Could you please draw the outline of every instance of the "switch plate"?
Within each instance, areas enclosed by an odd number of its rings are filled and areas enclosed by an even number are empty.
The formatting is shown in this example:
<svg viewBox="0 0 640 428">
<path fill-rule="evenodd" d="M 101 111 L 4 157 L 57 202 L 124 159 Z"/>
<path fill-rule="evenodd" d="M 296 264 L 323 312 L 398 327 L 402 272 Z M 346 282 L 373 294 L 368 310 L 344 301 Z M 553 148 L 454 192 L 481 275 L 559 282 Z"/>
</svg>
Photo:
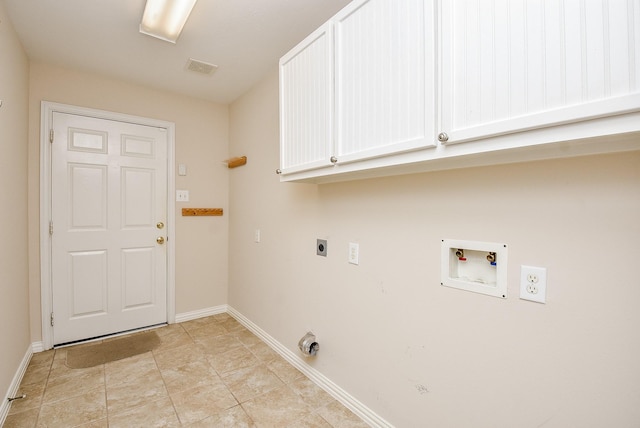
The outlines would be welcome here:
<svg viewBox="0 0 640 428">
<path fill-rule="evenodd" d="M 189 200 L 189 191 L 187 190 L 176 190 L 176 201 L 179 202 L 188 202 Z"/>
<path fill-rule="evenodd" d="M 521 267 L 520 284 L 520 298 L 540 303 L 546 303 L 546 293 L 547 277 L 546 268 L 528 266 L 522 265 Z"/>
<path fill-rule="evenodd" d="M 359 263 L 359 244 L 357 243 L 349 243 L 349 247 L 348 262 L 351 264 L 358 265 Z"/>
<path fill-rule="evenodd" d="M 186 164 L 179 164 L 178 167 L 178 175 L 181 176 L 186 176 L 187 174 L 187 168 Z"/>
<path fill-rule="evenodd" d="M 254 242 L 256 243 L 260 243 L 261 239 L 261 233 L 260 229 L 255 229 L 254 234 Z"/>
<path fill-rule="evenodd" d="M 321 239 L 317 239 L 316 250 L 317 248 L 317 255 L 320 256 L 326 257 L 327 255 L 327 240 Z"/>
</svg>

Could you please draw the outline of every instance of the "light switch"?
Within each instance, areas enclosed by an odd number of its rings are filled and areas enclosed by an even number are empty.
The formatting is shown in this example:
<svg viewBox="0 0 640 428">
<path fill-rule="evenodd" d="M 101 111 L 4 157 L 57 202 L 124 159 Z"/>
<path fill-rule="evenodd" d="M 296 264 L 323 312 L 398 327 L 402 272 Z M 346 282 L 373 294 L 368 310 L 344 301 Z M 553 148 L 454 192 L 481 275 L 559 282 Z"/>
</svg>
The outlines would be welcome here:
<svg viewBox="0 0 640 428">
<path fill-rule="evenodd" d="M 178 175 L 181 176 L 186 176 L 187 174 L 187 168 L 186 164 L 179 164 L 178 167 Z"/>
<path fill-rule="evenodd" d="M 188 202 L 189 200 L 189 191 L 187 190 L 176 190 L 176 201 L 179 202 Z"/>
<path fill-rule="evenodd" d="M 351 264 L 358 265 L 359 263 L 359 244 L 357 243 L 349 243 L 349 249 L 348 262 Z"/>
</svg>

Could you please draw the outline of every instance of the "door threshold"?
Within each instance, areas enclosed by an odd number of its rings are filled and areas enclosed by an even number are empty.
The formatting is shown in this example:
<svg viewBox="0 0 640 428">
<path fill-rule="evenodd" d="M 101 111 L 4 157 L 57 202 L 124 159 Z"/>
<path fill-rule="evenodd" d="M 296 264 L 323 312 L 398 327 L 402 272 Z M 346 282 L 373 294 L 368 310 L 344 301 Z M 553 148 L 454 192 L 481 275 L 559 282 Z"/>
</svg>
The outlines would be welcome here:
<svg viewBox="0 0 640 428">
<path fill-rule="evenodd" d="M 130 334 L 140 332 L 156 329 L 168 325 L 168 322 L 161 323 L 152 325 L 139 328 L 127 330 L 115 333 L 106 334 L 106 335 L 97 336 L 90 338 L 77 340 L 54 345 L 52 349 L 59 349 L 71 346 L 90 343 L 100 341 Z"/>
</svg>

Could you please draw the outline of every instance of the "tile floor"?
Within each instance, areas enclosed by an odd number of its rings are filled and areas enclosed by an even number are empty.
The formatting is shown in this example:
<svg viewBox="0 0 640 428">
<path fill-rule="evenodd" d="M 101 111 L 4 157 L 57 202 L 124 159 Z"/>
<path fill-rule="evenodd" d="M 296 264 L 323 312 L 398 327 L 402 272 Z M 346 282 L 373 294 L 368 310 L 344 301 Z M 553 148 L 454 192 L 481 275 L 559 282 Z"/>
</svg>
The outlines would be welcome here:
<svg viewBox="0 0 640 428">
<path fill-rule="evenodd" d="M 3 427 L 185 427 L 368 427 L 365 423 L 308 379 L 227 313 L 156 329 L 162 344 L 152 352 L 86 369 L 70 369 L 65 364 L 67 348 L 34 354 L 21 384 L 20 393 L 27 393 L 27 398 L 13 402 Z"/>
</svg>

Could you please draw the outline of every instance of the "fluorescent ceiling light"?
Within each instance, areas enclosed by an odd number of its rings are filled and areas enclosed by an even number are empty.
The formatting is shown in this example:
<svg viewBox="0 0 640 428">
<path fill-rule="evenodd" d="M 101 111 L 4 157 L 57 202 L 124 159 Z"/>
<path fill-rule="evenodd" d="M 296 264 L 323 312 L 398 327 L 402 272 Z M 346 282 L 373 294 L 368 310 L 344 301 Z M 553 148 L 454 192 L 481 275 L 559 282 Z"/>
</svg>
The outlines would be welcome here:
<svg viewBox="0 0 640 428">
<path fill-rule="evenodd" d="M 140 32 L 175 44 L 197 0 L 147 0 L 140 27 Z"/>
</svg>

